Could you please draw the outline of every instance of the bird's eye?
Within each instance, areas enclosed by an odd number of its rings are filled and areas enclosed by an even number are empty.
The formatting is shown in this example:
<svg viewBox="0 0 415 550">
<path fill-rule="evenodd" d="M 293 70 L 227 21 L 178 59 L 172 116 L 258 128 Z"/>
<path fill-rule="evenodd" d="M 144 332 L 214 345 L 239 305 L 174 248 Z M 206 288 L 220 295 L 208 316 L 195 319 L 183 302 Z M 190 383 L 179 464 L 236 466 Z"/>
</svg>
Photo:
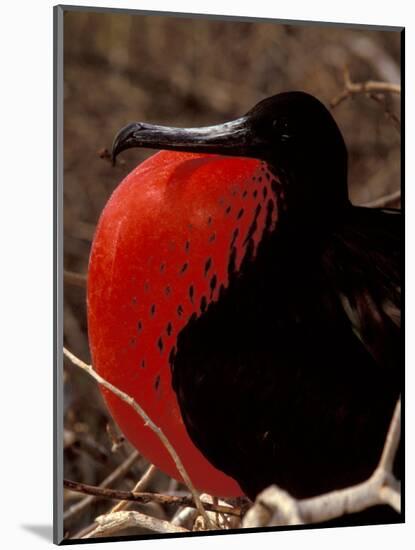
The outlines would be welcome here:
<svg viewBox="0 0 415 550">
<path fill-rule="evenodd" d="M 280 138 L 284 141 L 288 140 L 290 136 L 290 126 L 287 119 L 283 118 L 277 118 L 279 119 L 274 119 L 272 123 L 273 130 L 278 133 Z"/>
<path fill-rule="evenodd" d="M 273 128 L 278 130 L 283 131 L 287 130 L 289 128 L 289 124 L 287 119 L 282 117 L 283 118 L 278 118 L 273 120 L 272 124 Z"/>
</svg>

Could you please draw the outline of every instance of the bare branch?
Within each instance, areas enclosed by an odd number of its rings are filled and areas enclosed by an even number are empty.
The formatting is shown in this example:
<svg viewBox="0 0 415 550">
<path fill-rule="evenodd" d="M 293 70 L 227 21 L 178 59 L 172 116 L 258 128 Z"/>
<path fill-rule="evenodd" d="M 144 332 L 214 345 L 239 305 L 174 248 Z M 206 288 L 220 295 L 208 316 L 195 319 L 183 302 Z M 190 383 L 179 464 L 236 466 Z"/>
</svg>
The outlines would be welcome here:
<svg viewBox="0 0 415 550">
<path fill-rule="evenodd" d="M 351 96 L 356 94 L 385 93 L 401 94 L 401 85 L 388 82 L 374 81 L 352 82 L 348 68 L 344 67 L 344 88 L 341 93 L 331 100 L 330 104 L 332 109 Z"/>
<path fill-rule="evenodd" d="M 207 512 L 216 527 L 221 530 L 235 529 L 241 527 L 241 515 L 243 514 L 242 509 L 232 508 L 224 501 L 208 494 L 202 494 L 201 499 L 205 506 L 206 507 L 212 505 L 212 509 Z M 203 530 L 203 522 L 200 516 L 194 519 L 193 530 Z M 237 513 L 229 512 L 232 510 L 236 511 Z"/>
<path fill-rule="evenodd" d="M 393 124 L 400 135 L 401 132 L 401 124 L 399 119 L 389 108 L 385 100 L 385 97 L 382 95 L 374 93 L 369 94 L 369 98 L 381 105 L 384 111 L 385 115 Z"/>
<path fill-rule="evenodd" d="M 70 480 L 64 479 L 64 487 L 70 490 L 109 499 L 125 501 L 137 502 L 145 504 L 151 502 L 156 502 L 162 504 L 172 504 L 190 507 L 196 506 L 191 496 L 174 496 L 155 493 L 150 493 L 126 491 L 112 489 L 93 486 L 86 484 Z M 226 514 L 240 516 L 242 510 L 225 505 L 222 505 L 205 502 L 205 509 L 211 511 Z"/>
<path fill-rule="evenodd" d="M 399 399 L 396 405 L 390 426 L 387 435 L 384 447 L 378 467 L 387 473 L 392 474 L 393 468 L 393 462 L 399 445 L 401 428 L 401 400 Z"/>
<path fill-rule="evenodd" d="M 84 535 L 83 539 L 99 537 L 111 536 L 130 528 L 137 528 L 149 530 L 158 533 L 185 533 L 189 532 L 187 529 L 173 524 L 167 521 L 151 517 L 136 511 L 120 511 L 100 516 L 96 519 L 97 527 L 92 531 Z"/>
<path fill-rule="evenodd" d="M 360 512 L 370 507 L 381 504 L 389 504 L 396 512 L 400 513 L 401 506 L 400 491 L 400 483 L 394 478 L 392 468 L 400 437 L 401 404 L 399 399 L 395 409 L 379 464 L 370 478 L 364 482 L 341 490 L 334 491 L 308 499 L 296 500 L 277 486 L 268 487 L 258 496 L 254 505 L 247 513 L 243 521 L 243 527 L 255 527 L 317 523 L 341 517 L 342 515 Z"/>
<path fill-rule="evenodd" d="M 125 442 L 125 438 L 122 434 L 118 435 L 115 432 L 113 428 L 109 422 L 106 425 L 106 430 L 112 444 L 111 450 L 114 454 Z"/>
<path fill-rule="evenodd" d="M 157 469 L 154 465 L 150 465 L 144 473 L 131 492 L 134 494 L 142 492 L 146 486 L 150 483 L 157 471 Z M 129 501 L 121 501 L 112 508 L 111 513 L 127 509 L 129 505 Z"/>
<path fill-rule="evenodd" d="M 290 496 L 287 492 L 274 485 L 272 485 L 263 491 L 258 495 L 254 505 L 250 509 L 244 517 L 243 524 L 244 528 L 282 525 L 294 525 L 303 523 L 299 509 L 299 501 Z"/>
<path fill-rule="evenodd" d="M 105 488 L 124 476 L 139 457 L 139 453 L 135 451 L 121 464 L 100 484 L 99 488 Z M 70 519 L 74 516 L 87 508 L 96 498 L 94 495 L 90 495 L 77 503 L 71 506 L 64 514 L 63 519 L 66 521 Z"/>
<path fill-rule="evenodd" d="M 197 517 L 197 510 L 193 508 L 188 507 L 184 507 L 179 509 L 173 517 L 171 521 L 175 525 L 176 525 L 191 529 Z"/>
<path fill-rule="evenodd" d="M 376 208 L 384 208 L 395 204 L 400 201 L 401 196 L 401 192 L 402 191 L 398 190 L 385 196 L 380 197 L 369 202 L 362 204 L 362 206 Z"/>
<path fill-rule="evenodd" d="M 64 355 L 75 365 L 79 367 L 90 375 L 100 384 L 116 395 L 122 400 L 128 404 L 134 409 L 144 422 L 159 438 L 172 458 L 185 483 L 192 495 L 197 509 L 205 522 L 206 528 L 210 528 L 211 524 L 210 520 L 206 513 L 201 502 L 198 494 L 190 478 L 177 453 L 167 437 L 164 433 L 151 419 L 144 410 L 132 397 L 120 390 L 102 377 L 94 370 L 92 366 L 85 363 L 65 348 L 63 348 Z"/>
<path fill-rule="evenodd" d="M 66 270 L 64 270 L 64 283 L 73 286 L 84 288 L 86 287 L 86 282 L 87 280 L 86 275 Z"/>
</svg>

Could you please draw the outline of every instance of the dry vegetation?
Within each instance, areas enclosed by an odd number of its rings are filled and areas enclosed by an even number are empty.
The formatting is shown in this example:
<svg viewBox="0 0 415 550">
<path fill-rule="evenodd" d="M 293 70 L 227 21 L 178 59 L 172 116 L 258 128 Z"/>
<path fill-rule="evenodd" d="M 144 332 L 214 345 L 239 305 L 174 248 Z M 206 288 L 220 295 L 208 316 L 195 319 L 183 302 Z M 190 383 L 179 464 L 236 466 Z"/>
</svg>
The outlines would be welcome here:
<svg viewBox="0 0 415 550">
<path fill-rule="evenodd" d="M 65 272 L 64 338 L 66 347 L 86 361 L 90 360 L 86 327 L 85 279 L 91 242 L 98 217 L 113 189 L 133 167 L 151 153 L 137 150 L 128 151 L 115 168 L 99 156 L 111 143 L 115 132 L 128 121 L 137 120 L 187 126 L 210 124 L 241 115 L 262 98 L 284 90 L 301 89 L 316 95 L 327 105 L 333 104 L 333 113 L 344 134 L 349 149 L 350 167 L 350 195 L 355 204 L 367 204 L 389 195 L 390 206 L 399 206 L 400 164 L 399 102 L 400 64 L 400 34 L 390 32 L 351 30 L 334 27 L 285 26 L 269 23 L 225 22 L 196 19 L 80 13 L 65 13 L 65 43 L 64 98 L 65 104 L 64 155 L 64 262 Z M 149 523 L 119 506 L 116 510 L 119 530 L 115 533 L 143 534 L 155 531 L 192 529 L 197 511 L 176 498 L 189 497 L 188 489 L 154 469 L 124 440 L 108 415 L 95 382 L 65 361 L 65 477 L 85 484 L 128 491 L 145 475 L 137 491 L 152 491 L 171 498 L 163 501 L 155 499 L 130 502 L 130 509 L 155 520 Z M 98 527 L 93 536 L 112 532 L 104 520 L 88 528 L 97 517 L 111 509 L 108 500 L 94 496 L 86 497 L 67 489 L 65 493 L 65 534 L 71 538 L 89 534 Z M 246 502 L 232 503 L 239 514 L 210 514 L 222 528 L 239 526 Z M 230 504 L 206 497 L 212 508 Z M 387 83 L 380 87 L 372 86 L 373 81 Z"/>
</svg>

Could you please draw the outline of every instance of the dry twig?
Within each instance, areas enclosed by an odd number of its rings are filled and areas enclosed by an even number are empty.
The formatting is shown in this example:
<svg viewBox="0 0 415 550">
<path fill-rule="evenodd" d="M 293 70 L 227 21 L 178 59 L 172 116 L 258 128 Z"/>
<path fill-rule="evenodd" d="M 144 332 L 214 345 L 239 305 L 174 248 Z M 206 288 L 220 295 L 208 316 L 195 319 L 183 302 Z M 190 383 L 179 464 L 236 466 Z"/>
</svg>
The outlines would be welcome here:
<svg viewBox="0 0 415 550">
<path fill-rule="evenodd" d="M 121 434 L 117 435 L 114 430 L 109 421 L 106 425 L 106 430 L 109 437 L 112 443 L 111 450 L 113 453 L 117 452 L 119 448 L 123 445 L 125 441 L 125 437 Z"/>
<path fill-rule="evenodd" d="M 207 509 L 209 508 L 208 514 L 211 518 L 212 521 L 219 530 L 225 530 L 239 528 L 241 527 L 241 517 L 243 514 L 243 510 L 238 507 L 233 508 L 223 500 L 221 500 L 217 497 L 206 494 L 202 494 L 201 499 Z M 196 531 L 204 529 L 202 518 L 199 516 L 194 519 L 192 530 Z M 211 506 L 213 510 L 209 510 Z"/>
<path fill-rule="evenodd" d="M 173 525 L 175 525 L 187 528 L 191 530 L 194 523 L 197 517 L 197 510 L 193 508 L 188 507 L 184 507 L 179 509 L 173 517 L 171 521 Z"/>
<path fill-rule="evenodd" d="M 391 111 L 387 104 L 384 96 L 376 93 L 369 93 L 369 98 L 381 105 L 384 111 L 385 116 L 391 121 L 400 135 L 401 130 L 401 126 L 399 118 Z"/>
<path fill-rule="evenodd" d="M 146 486 L 150 483 L 157 471 L 157 469 L 154 465 L 150 465 L 144 473 L 131 492 L 134 494 L 142 492 Z M 114 506 L 111 510 L 111 514 L 112 513 L 126 509 L 127 509 L 129 505 L 129 501 L 121 501 Z"/>
<path fill-rule="evenodd" d="M 131 397 L 127 394 L 123 392 L 102 377 L 94 370 L 92 366 L 85 363 L 64 347 L 64 355 L 74 364 L 86 372 L 96 380 L 101 385 L 106 388 L 132 407 L 137 413 L 148 427 L 154 432 L 161 441 L 172 458 L 182 478 L 192 495 L 195 505 L 205 522 L 206 528 L 211 528 L 212 524 L 201 502 L 198 494 L 177 453 L 165 434 L 151 419 L 140 405 Z"/>
<path fill-rule="evenodd" d="M 64 270 L 64 283 L 72 286 L 76 286 L 81 288 L 85 288 L 87 280 L 86 275 L 74 272 L 68 270 Z"/>
<path fill-rule="evenodd" d="M 136 511 L 121 511 L 103 515 L 96 518 L 97 527 L 92 531 L 86 534 L 83 538 L 92 538 L 117 535 L 116 534 L 129 528 L 137 528 L 149 530 L 158 533 L 185 533 L 189 532 L 187 529 L 173 524 L 167 521 L 151 517 Z"/>
<path fill-rule="evenodd" d="M 401 195 L 401 191 L 397 189 L 397 191 L 370 201 L 361 205 L 362 206 L 374 208 L 385 208 L 389 206 L 396 205 L 400 201 Z"/>
<path fill-rule="evenodd" d="M 113 483 L 124 476 L 139 457 L 139 453 L 135 451 L 121 464 L 100 484 L 99 488 L 106 488 Z M 77 514 L 82 511 L 90 505 L 96 498 L 96 496 L 90 495 L 77 503 L 71 506 L 64 514 L 64 520 L 66 521 L 70 519 Z"/>
<path fill-rule="evenodd" d="M 348 68 L 344 67 L 344 88 L 341 93 L 331 100 L 330 104 L 333 109 L 335 107 L 348 98 L 355 94 L 386 93 L 401 94 L 401 85 L 387 82 L 374 81 L 358 82 L 352 82 Z"/>
<path fill-rule="evenodd" d="M 74 491 L 109 499 L 137 502 L 145 504 L 151 502 L 156 502 L 162 504 L 173 504 L 190 507 L 194 507 L 195 505 L 193 498 L 189 496 L 176 496 L 153 493 L 149 493 L 117 490 L 106 488 L 93 486 L 65 479 L 64 484 L 64 488 Z M 213 504 L 204 500 L 204 508 L 206 510 L 218 513 L 240 516 L 242 510 L 226 505 Z"/>
<path fill-rule="evenodd" d="M 400 484 L 393 475 L 392 468 L 400 437 L 401 403 L 399 399 L 396 405 L 380 461 L 375 471 L 367 481 L 344 489 L 302 500 L 297 500 L 281 489 L 275 486 L 269 487 L 258 496 L 255 505 L 248 511 L 243 521 L 243 527 L 256 527 L 282 525 L 289 525 L 317 523 L 341 517 L 345 514 L 356 513 L 378 504 L 387 504 L 400 514 Z"/>
</svg>

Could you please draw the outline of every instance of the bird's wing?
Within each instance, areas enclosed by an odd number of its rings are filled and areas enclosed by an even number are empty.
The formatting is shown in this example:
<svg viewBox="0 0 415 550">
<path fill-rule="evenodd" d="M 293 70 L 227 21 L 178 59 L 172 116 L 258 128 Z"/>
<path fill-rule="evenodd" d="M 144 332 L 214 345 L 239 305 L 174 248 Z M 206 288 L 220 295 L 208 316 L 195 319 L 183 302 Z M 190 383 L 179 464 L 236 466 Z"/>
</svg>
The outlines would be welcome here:
<svg viewBox="0 0 415 550">
<path fill-rule="evenodd" d="M 211 303 L 203 315 L 190 321 L 177 337 L 177 351 L 172 368 L 172 383 L 177 395 L 184 423 L 193 442 L 214 465 L 237 480 L 245 492 L 253 499 L 265 486 L 276 483 L 300 499 L 360 482 L 372 473 L 379 459 L 388 425 L 400 390 L 399 369 L 378 368 L 380 364 L 397 366 L 399 349 L 400 215 L 356 209 L 335 231 L 316 239 L 314 233 L 300 231 L 269 236 L 270 242 L 262 241 L 255 259 L 247 258 L 217 301 Z"/>
<path fill-rule="evenodd" d="M 397 210 L 385 210 L 354 207 L 353 214 L 343 226 L 335 231 L 324 253 L 324 264 L 331 285 L 339 297 L 340 303 L 352 326 L 352 330 L 379 364 L 387 366 L 395 366 L 398 359 L 396 354 L 400 347 L 401 299 L 401 248 L 403 228 L 401 212 Z"/>
</svg>

